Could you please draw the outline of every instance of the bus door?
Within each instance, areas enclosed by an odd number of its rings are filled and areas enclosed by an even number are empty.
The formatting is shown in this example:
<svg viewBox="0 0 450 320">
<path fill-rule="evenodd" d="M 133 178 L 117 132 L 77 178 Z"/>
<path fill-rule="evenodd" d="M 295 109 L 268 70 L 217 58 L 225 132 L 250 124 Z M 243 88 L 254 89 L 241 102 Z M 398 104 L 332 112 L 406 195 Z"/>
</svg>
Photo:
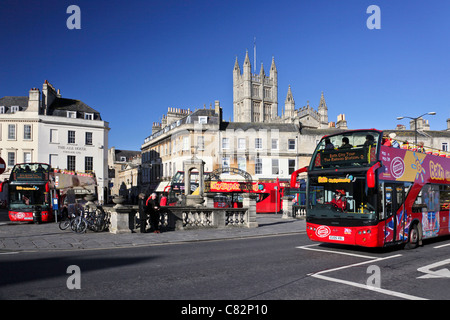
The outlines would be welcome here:
<svg viewBox="0 0 450 320">
<path fill-rule="evenodd" d="M 393 242 L 405 239 L 404 238 L 405 224 L 406 220 L 405 203 L 404 205 L 405 194 L 404 185 L 402 184 L 384 183 L 384 200 L 385 224 L 385 243 Z"/>
</svg>

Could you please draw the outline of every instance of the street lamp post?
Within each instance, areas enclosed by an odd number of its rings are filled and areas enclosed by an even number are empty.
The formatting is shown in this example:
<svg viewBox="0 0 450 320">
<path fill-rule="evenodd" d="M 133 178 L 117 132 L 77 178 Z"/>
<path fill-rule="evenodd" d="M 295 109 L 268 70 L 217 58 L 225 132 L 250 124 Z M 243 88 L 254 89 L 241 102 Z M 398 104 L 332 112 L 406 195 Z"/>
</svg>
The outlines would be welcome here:
<svg viewBox="0 0 450 320">
<path fill-rule="evenodd" d="M 417 147 L 417 120 L 422 117 L 426 115 L 436 115 L 436 112 L 427 112 L 429 113 L 425 113 L 417 117 L 413 118 L 414 117 L 405 116 L 397 117 L 397 120 L 401 120 L 405 118 L 408 118 L 413 120 L 414 122 L 415 140 L 415 144 Z"/>
</svg>

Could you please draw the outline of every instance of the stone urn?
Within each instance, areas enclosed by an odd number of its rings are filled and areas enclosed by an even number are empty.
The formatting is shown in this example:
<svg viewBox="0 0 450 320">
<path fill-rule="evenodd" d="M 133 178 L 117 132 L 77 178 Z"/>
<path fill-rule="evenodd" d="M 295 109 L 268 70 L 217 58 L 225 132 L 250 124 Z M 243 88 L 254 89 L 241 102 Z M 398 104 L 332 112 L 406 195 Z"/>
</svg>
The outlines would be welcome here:
<svg viewBox="0 0 450 320">
<path fill-rule="evenodd" d="M 186 198 L 186 206 L 189 207 L 202 207 L 203 202 L 205 201 L 203 197 L 199 195 L 187 195 Z"/>
<path fill-rule="evenodd" d="M 126 199 L 122 196 L 115 196 L 112 200 L 115 205 L 116 209 L 117 208 L 123 207 L 123 203 L 124 203 Z"/>
</svg>

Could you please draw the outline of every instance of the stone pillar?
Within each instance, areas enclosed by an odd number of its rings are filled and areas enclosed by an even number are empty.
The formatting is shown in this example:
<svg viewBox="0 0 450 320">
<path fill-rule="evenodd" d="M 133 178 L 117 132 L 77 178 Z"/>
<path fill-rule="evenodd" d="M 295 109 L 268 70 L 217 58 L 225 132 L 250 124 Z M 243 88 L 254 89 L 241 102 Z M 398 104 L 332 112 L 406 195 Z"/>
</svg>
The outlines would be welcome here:
<svg viewBox="0 0 450 320">
<path fill-rule="evenodd" d="M 130 233 L 132 232 L 130 228 L 130 219 L 131 209 L 126 208 L 116 208 L 116 206 L 109 210 L 111 215 L 110 218 L 110 225 L 109 232 L 112 233 L 116 234 L 123 233 Z"/>
<path fill-rule="evenodd" d="M 104 207 L 104 210 L 109 211 L 111 215 L 110 218 L 110 227 L 109 229 L 110 233 L 118 234 L 119 233 L 132 233 L 131 222 L 134 217 L 134 210 L 132 206 L 126 206 L 122 204 L 125 200 L 124 198 L 119 196 L 114 198 L 113 201 L 115 204 L 115 206 L 111 208 Z"/>
<path fill-rule="evenodd" d="M 204 167 L 205 163 L 203 160 L 196 158 L 194 153 L 194 155 L 192 158 L 183 162 L 183 166 L 185 174 L 184 182 L 185 186 L 186 206 L 194 206 L 196 207 L 201 206 L 204 201 L 203 197 L 204 193 Z M 197 169 L 199 173 L 199 190 L 198 194 L 192 194 L 190 182 L 191 174 L 191 170 Z"/>
<path fill-rule="evenodd" d="M 282 199 L 282 204 L 283 210 L 282 208 L 283 214 L 282 218 L 285 219 L 290 218 L 288 217 L 293 217 L 293 207 L 292 196 L 284 196 Z"/>
<path fill-rule="evenodd" d="M 216 195 L 216 193 L 212 192 L 209 192 L 205 193 L 204 197 L 205 203 L 204 201 L 204 206 L 208 208 L 214 208 L 214 198 Z"/>
<path fill-rule="evenodd" d="M 243 195 L 242 193 L 243 201 L 243 208 L 248 208 L 247 213 L 248 217 L 247 220 L 247 224 L 249 228 L 253 228 L 258 227 L 258 223 L 256 221 L 256 199 L 257 195 L 250 193 L 244 193 Z"/>
</svg>

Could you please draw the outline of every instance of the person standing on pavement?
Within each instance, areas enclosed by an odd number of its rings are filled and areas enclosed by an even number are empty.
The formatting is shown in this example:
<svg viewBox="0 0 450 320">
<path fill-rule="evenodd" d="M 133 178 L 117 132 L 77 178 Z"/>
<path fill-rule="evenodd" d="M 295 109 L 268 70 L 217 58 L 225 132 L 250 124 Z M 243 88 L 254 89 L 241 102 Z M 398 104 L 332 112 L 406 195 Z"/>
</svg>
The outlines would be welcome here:
<svg viewBox="0 0 450 320">
<path fill-rule="evenodd" d="M 147 206 L 149 210 L 150 217 L 151 231 L 152 229 L 154 233 L 160 233 L 159 227 L 160 215 L 160 206 L 158 202 L 156 193 L 152 193 L 148 200 L 147 201 Z"/>
<path fill-rule="evenodd" d="M 145 234 L 146 230 L 148 215 L 148 210 L 146 204 L 145 198 L 145 194 L 144 193 L 140 193 L 138 197 L 139 214 L 140 224 L 140 232 Z"/>
</svg>

